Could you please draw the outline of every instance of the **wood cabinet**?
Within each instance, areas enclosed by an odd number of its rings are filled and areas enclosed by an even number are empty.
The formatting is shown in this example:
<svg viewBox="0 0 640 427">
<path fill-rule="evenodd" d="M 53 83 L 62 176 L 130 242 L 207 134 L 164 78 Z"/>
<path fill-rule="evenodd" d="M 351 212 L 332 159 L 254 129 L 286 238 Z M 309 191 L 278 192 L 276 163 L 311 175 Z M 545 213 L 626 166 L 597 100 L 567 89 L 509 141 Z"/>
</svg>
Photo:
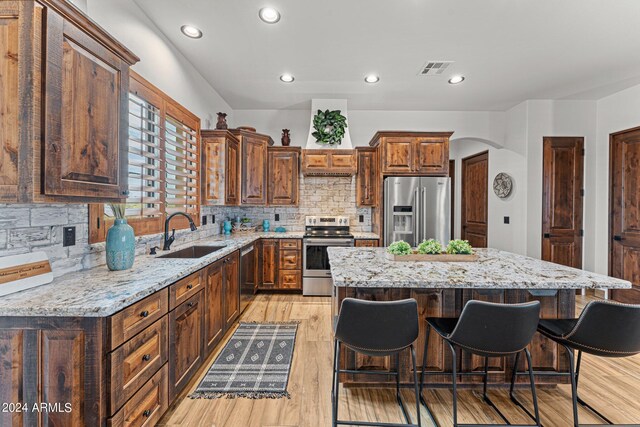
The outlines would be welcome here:
<svg viewBox="0 0 640 427">
<path fill-rule="evenodd" d="M 356 170 L 356 164 L 355 151 L 347 149 L 306 149 L 302 155 L 302 173 L 306 176 L 351 176 L 355 174 Z"/>
<path fill-rule="evenodd" d="M 234 129 L 230 131 L 238 139 L 240 148 L 240 170 L 238 175 L 241 189 L 240 192 L 240 204 L 245 205 L 265 205 L 267 201 L 267 147 L 273 145 L 273 140 L 269 136 L 240 129 Z"/>
<path fill-rule="evenodd" d="M 205 329 L 204 333 L 205 339 L 205 350 L 206 354 L 210 353 L 222 338 L 225 326 L 224 317 L 224 288 L 223 259 L 211 265 L 203 270 L 203 280 L 205 287 Z"/>
<path fill-rule="evenodd" d="M 277 287 L 277 277 L 278 255 L 278 243 L 277 239 L 262 239 L 260 246 L 259 267 L 260 277 L 259 284 L 261 289 L 272 289 Z"/>
<path fill-rule="evenodd" d="M 60 0 L 27 1 L 4 1 L 0 6 L 0 68 L 3 77 L 0 81 L 0 128 L 4 130 L 0 145 L 3 166 L 0 172 L 0 200 L 7 202 L 61 202 L 118 201 L 127 197 L 128 103 L 129 67 L 140 59 L 66 1 Z"/>
<path fill-rule="evenodd" d="M 300 159 L 301 149 L 298 147 L 268 147 L 268 184 L 267 201 L 269 205 L 276 206 L 297 206 L 299 199 L 299 189 Z"/>
<path fill-rule="evenodd" d="M 419 176 L 423 175 L 436 176 L 447 176 L 449 164 L 449 139 L 453 132 L 378 132 L 374 136 L 369 145 L 380 149 L 381 174 L 386 175 L 410 175 Z"/>
<path fill-rule="evenodd" d="M 109 420 L 107 424 L 110 427 L 150 427 L 156 425 L 169 406 L 168 387 L 168 366 L 165 364 L 124 406 L 124 407 Z"/>
<path fill-rule="evenodd" d="M 355 242 L 355 247 L 378 247 L 379 245 L 379 240 L 375 239 L 356 239 Z"/>
<path fill-rule="evenodd" d="M 204 354 L 203 326 L 204 312 L 203 291 L 201 291 L 181 304 L 174 310 L 169 313 L 169 397 L 171 402 L 188 383 L 203 362 Z"/>
<path fill-rule="evenodd" d="M 208 205 L 238 205 L 240 201 L 240 152 L 238 139 L 228 130 L 201 130 L 202 153 L 201 157 L 202 203 Z"/>
<path fill-rule="evenodd" d="M 224 309 L 225 331 L 229 329 L 233 323 L 237 320 L 240 314 L 240 280 L 239 273 L 239 254 L 237 250 L 236 252 L 226 258 L 223 262 L 224 290 Z"/>
<path fill-rule="evenodd" d="M 356 149 L 357 157 L 356 192 L 356 206 L 361 207 L 373 207 L 377 206 L 379 197 L 378 183 L 379 179 L 379 173 L 377 149 L 370 147 L 359 147 Z"/>
</svg>

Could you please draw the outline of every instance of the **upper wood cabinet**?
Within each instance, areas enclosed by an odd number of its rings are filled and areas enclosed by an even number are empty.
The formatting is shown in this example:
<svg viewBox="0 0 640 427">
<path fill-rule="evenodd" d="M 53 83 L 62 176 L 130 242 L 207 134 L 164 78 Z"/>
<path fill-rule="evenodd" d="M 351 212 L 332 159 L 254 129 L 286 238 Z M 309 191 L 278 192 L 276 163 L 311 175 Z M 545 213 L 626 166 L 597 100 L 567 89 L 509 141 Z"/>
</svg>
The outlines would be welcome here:
<svg viewBox="0 0 640 427">
<path fill-rule="evenodd" d="M 370 142 L 370 147 L 379 147 L 381 160 L 381 171 L 383 175 L 424 175 L 447 176 L 449 164 L 449 139 L 453 132 L 377 132 Z"/>
<path fill-rule="evenodd" d="M 3 1 L 0 5 L 0 83 L 0 160 L 0 200 L 7 202 L 56 202 L 119 201 L 127 197 L 127 147 L 129 66 L 137 62 L 138 58 L 68 2 L 62 0 L 16 1 Z"/>
<path fill-rule="evenodd" d="M 240 143 L 240 172 L 239 177 L 241 185 L 241 192 L 240 203 L 243 205 L 265 205 L 267 201 L 267 147 L 273 145 L 273 140 L 268 136 L 240 129 L 230 130 L 238 139 Z"/>
<path fill-rule="evenodd" d="M 302 171 L 304 176 L 351 176 L 355 174 L 356 170 L 356 166 L 355 151 L 348 149 L 308 149 L 303 151 Z"/>
<path fill-rule="evenodd" d="M 379 197 L 378 192 L 379 171 L 377 149 L 370 147 L 356 147 L 357 159 L 356 190 L 356 204 L 358 207 L 367 206 L 373 207 L 377 206 Z"/>
<path fill-rule="evenodd" d="M 269 205 L 294 206 L 298 206 L 299 196 L 299 169 L 301 149 L 298 147 L 269 147 L 268 152 L 268 188 L 267 197 Z"/>
<path fill-rule="evenodd" d="M 209 205 L 238 205 L 240 201 L 239 172 L 240 152 L 238 139 L 230 132 L 226 130 L 201 130 L 202 153 L 201 164 L 202 186 L 202 203 Z"/>
</svg>

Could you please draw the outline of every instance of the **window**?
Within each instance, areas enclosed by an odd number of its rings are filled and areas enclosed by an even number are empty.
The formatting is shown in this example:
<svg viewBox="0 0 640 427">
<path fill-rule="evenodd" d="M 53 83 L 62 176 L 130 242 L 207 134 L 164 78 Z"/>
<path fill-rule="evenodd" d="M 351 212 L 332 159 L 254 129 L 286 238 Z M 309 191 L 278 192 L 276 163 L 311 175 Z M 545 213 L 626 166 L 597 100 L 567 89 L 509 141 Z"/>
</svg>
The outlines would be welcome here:
<svg viewBox="0 0 640 427">
<path fill-rule="evenodd" d="M 200 149 L 199 134 L 200 122 L 198 118 L 135 73 L 131 72 L 129 100 L 129 123 L 128 178 L 129 194 L 126 201 L 126 215 L 128 222 L 134 229 L 136 236 L 162 232 L 165 218 L 175 212 L 187 212 L 199 225 L 199 187 Z M 94 204 L 90 206 L 90 243 L 105 241 L 106 230 L 113 224 L 113 215 L 108 205 Z M 176 217 L 172 222 L 173 228 L 187 228 L 189 224 L 184 217 Z"/>
</svg>

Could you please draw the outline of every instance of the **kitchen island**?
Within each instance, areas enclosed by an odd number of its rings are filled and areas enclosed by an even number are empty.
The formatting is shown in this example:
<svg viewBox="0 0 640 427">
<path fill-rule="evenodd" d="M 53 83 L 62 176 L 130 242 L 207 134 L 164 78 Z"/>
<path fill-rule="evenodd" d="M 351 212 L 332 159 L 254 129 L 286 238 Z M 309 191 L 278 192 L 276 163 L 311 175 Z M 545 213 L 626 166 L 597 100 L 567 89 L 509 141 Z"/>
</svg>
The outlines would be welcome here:
<svg viewBox="0 0 640 427">
<path fill-rule="evenodd" d="M 337 316 L 341 301 L 347 297 L 369 300 L 385 301 L 413 298 L 419 303 L 420 333 L 416 346 L 418 362 L 422 361 L 427 317 L 458 317 L 465 303 L 472 299 L 500 303 L 519 303 L 536 300 L 541 302 L 541 318 L 575 318 L 575 292 L 580 289 L 623 289 L 631 287 L 630 282 L 495 249 L 477 249 L 478 258 L 477 262 L 397 262 L 386 259 L 384 248 L 330 248 L 328 252 L 334 286 L 332 301 L 332 315 Z M 553 342 L 537 333 L 530 347 L 535 371 L 567 372 L 568 368 L 566 354 Z M 430 383 L 445 385 L 450 382 L 451 355 L 440 337 L 431 334 L 428 347 L 427 370 L 436 374 L 428 378 Z M 393 371 L 396 359 L 389 357 L 371 357 L 344 350 L 341 361 L 343 368 L 382 371 Z M 513 358 L 489 358 L 490 382 L 509 384 L 513 367 Z M 484 358 L 464 353 L 459 358 L 459 372 L 480 372 L 484 367 Z M 409 352 L 404 352 L 399 356 L 402 382 L 413 381 Z M 344 377 L 343 382 L 352 384 L 363 383 L 370 384 L 388 380 L 379 376 L 358 375 L 358 378 Z M 541 376 L 535 380 L 540 384 L 554 384 L 567 382 L 567 377 Z M 481 376 L 466 376 L 461 379 L 462 384 L 481 383 Z M 522 359 L 519 371 L 525 368 Z M 523 377 L 519 380 L 526 383 L 527 379 Z"/>
</svg>

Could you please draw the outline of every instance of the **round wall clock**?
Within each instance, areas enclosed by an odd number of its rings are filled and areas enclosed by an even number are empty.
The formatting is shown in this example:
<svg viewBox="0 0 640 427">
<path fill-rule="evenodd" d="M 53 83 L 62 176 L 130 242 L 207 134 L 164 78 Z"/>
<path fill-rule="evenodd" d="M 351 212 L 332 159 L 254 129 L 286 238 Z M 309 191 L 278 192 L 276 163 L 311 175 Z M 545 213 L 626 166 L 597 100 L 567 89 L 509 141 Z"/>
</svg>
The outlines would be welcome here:
<svg viewBox="0 0 640 427">
<path fill-rule="evenodd" d="M 513 186 L 512 178 L 507 174 L 502 172 L 498 173 L 494 179 L 493 186 L 494 193 L 500 198 L 506 198 L 511 194 Z"/>
</svg>

